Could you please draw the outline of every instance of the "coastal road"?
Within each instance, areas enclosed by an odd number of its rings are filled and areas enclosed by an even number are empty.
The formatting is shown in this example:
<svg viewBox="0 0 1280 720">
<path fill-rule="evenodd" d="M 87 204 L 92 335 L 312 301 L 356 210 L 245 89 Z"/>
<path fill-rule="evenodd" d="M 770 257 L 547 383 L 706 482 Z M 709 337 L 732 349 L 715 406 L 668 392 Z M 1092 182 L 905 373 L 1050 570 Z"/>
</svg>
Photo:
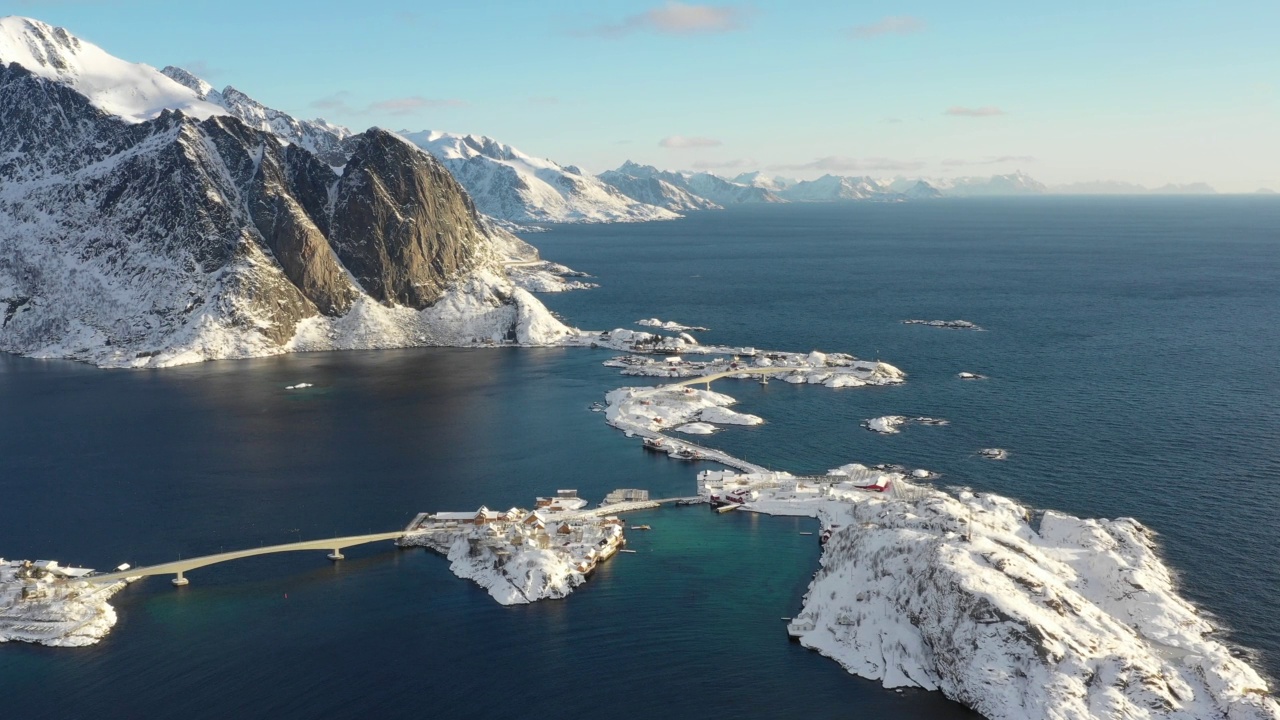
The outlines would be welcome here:
<svg viewBox="0 0 1280 720">
<path fill-rule="evenodd" d="M 334 554 L 334 559 L 341 559 L 341 550 L 347 547 L 381 541 L 398 539 L 407 533 L 403 531 L 340 537 L 268 546 L 196 557 L 145 567 L 134 568 L 107 574 L 86 576 L 84 580 L 95 583 L 110 583 L 130 578 L 160 575 L 176 575 L 175 580 L 185 580 L 184 572 L 211 565 L 254 556 L 284 552 L 326 550 Z"/>
</svg>

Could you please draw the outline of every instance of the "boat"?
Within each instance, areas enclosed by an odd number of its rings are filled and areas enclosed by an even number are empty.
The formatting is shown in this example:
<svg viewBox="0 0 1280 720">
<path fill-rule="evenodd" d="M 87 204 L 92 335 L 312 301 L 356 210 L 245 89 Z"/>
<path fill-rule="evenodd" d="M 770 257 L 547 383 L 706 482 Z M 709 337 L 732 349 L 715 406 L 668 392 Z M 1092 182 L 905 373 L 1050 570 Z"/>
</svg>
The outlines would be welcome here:
<svg viewBox="0 0 1280 720">
<path fill-rule="evenodd" d="M 635 525 L 630 529 L 637 530 L 650 530 L 652 529 L 650 525 L 645 524 L 643 525 Z"/>
<path fill-rule="evenodd" d="M 661 438 L 643 438 L 643 447 L 648 450 L 665 452 L 666 448 Z"/>
<path fill-rule="evenodd" d="M 799 534 L 803 536 L 810 536 L 814 534 L 813 532 L 800 532 Z"/>
<path fill-rule="evenodd" d="M 622 549 L 617 552 L 634 554 L 638 552 L 639 551 L 628 549 Z"/>
</svg>

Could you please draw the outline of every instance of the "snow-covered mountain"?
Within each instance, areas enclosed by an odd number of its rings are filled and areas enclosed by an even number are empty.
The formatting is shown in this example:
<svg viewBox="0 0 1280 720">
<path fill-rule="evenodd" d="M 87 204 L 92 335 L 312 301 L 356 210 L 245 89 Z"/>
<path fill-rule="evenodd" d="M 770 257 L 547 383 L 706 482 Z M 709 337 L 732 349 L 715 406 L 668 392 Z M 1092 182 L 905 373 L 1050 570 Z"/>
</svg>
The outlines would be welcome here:
<svg viewBox="0 0 1280 720">
<path fill-rule="evenodd" d="M 929 199 L 938 198 L 943 196 L 942 192 L 927 181 L 923 180 L 919 180 L 900 192 L 903 197 L 909 199 Z"/>
<path fill-rule="evenodd" d="M 181 68 L 168 66 L 161 71 L 164 75 L 195 92 L 198 98 L 217 106 L 223 113 L 236 117 L 248 125 L 273 134 L 291 143 L 305 148 L 333 167 L 341 167 L 351 151 L 343 143 L 354 134 L 349 129 L 320 120 L 300 120 L 284 112 L 267 107 L 230 85 L 219 92 L 204 80 Z"/>
<path fill-rule="evenodd" d="M 61 29 L 20 17 L 0 19 L 0 245 L 0 350 L 41 357 L 69 357 L 108 366 L 156 366 L 302 350 L 510 341 L 548 343 L 568 332 L 536 300 L 506 277 L 504 256 L 526 252 L 520 242 L 483 222 L 467 194 L 439 162 L 395 134 L 377 128 L 342 138 L 341 175 L 307 146 L 305 129 L 227 90 L 217 95 L 144 65 L 127 63 Z M 249 125 L 236 115 L 258 118 Z"/>
<path fill-rule="evenodd" d="M 603 182 L 634 199 L 674 211 L 681 211 L 722 208 L 717 203 L 697 195 L 690 190 L 685 176 L 679 173 L 659 170 L 652 166 L 642 166 L 627 160 L 618 169 L 606 171 L 596 176 Z"/>
<path fill-rule="evenodd" d="M 606 183 L 629 196 L 666 207 L 692 208 L 700 204 L 704 207 L 766 202 L 783 202 L 775 193 L 762 188 L 739 184 L 710 173 L 680 173 L 660 170 L 656 167 L 627 161 L 617 169 L 601 173 L 598 177 Z"/>
<path fill-rule="evenodd" d="M 670 219 L 678 216 L 675 212 L 631 197 L 573 166 L 562 166 L 550 160 L 536 158 L 486 136 L 454 134 L 434 131 L 411 132 L 401 131 L 402 135 L 443 162 L 471 195 L 480 211 L 493 217 L 514 222 L 623 222 Z"/>
<path fill-rule="evenodd" d="M 1046 186 L 1025 173 L 1017 172 L 1012 174 L 981 177 L 935 178 L 898 177 L 886 184 L 891 191 L 903 193 L 923 182 L 947 197 L 964 197 L 1030 195 L 1044 194 L 1049 190 Z"/>
<path fill-rule="evenodd" d="M 771 176 L 759 171 L 752 171 L 739 174 L 731 180 L 735 183 L 755 187 L 779 193 L 795 185 L 798 180 L 779 176 Z"/>
<path fill-rule="evenodd" d="M 782 198 L 794 202 L 827 202 L 893 198 L 895 194 L 877 181 L 868 177 L 857 177 L 837 176 L 828 174 L 811 181 L 801 181 L 778 193 Z"/>
<path fill-rule="evenodd" d="M 770 203 L 785 202 L 778 195 L 766 189 L 738 184 L 711 173 L 702 172 L 688 175 L 686 179 L 687 186 L 692 193 L 722 205 L 729 205 L 759 203 Z"/>
</svg>

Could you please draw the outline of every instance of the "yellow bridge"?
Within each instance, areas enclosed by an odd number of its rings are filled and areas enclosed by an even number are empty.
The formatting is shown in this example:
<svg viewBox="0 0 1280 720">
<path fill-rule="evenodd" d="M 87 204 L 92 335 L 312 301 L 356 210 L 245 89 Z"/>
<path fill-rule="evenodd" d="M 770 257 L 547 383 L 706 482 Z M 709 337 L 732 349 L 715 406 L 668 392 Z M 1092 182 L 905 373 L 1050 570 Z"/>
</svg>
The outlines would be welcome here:
<svg viewBox="0 0 1280 720">
<path fill-rule="evenodd" d="M 97 583 L 110 583 L 131 578 L 174 574 L 173 584 L 179 586 L 189 584 L 185 572 L 210 565 L 254 556 L 284 552 L 326 550 L 330 551 L 327 557 L 334 561 L 343 559 L 342 550 L 348 547 L 386 540 L 395 540 L 405 536 L 405 531 L 392 532 L 341 537 L 276 545 L 208 555 L 145 567 L 134 568 L 101 575 L 92 575 L 85 577 L 86 581 Z"/>
</svg>

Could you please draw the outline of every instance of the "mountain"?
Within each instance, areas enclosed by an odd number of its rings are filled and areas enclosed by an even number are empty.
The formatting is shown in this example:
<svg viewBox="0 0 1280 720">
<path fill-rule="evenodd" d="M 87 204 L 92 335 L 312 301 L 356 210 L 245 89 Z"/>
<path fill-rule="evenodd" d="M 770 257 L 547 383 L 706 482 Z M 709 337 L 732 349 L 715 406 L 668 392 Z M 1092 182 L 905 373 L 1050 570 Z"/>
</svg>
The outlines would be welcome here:
<svg viewBox="0 0 1280 720">
<path fill-rule="evenodd" d="M 770 191 L 762 188 L 737 184 L 713 174 L 704 172 L 688 175 L 686 181 L 688 189 L 695 194 L 718 204 L 726 205 L 785 202 L 782 198 Z"/>
<path fill-rule="evenodd" d="M 550 160 L 535 158 L 486 136 L 453 134 L 434 131 L 413 132 L 401 131 L 402 135 L 443 162 L 471 195 L 480 211 L 493 217 L 514 222 L 623 222 L 670 219 L 678 216 L 675 212 L 631 197 L 573 166 L 562 166 Z"/>
<path fill-rule="evenodd" d="M 329 165 L 339 167 L 344 165 L 352 150 L 344 144 L 353 135 L 349 129 L 320 120 L 299 120 L 281 111 L 267 107 L 229 85 L 219 93 L 207 82 L 185 70 L 174 66 L 166 66 L 160 73 L 193 91 L 199 99 L 216 106 L 224 113 L 235 117 L 250 126 L 275 135 L 290 143 L 307 149 Z"/>
<path fill-rule="evenodd" d="M 731 180 L 735 183 L 760 188 L 776 193 L 783 191 L 797 183 L 795 179 L 767 175 L 760 171 L 753 171 L 739 174 Z"/>
<path fill-rule="evenodd" d="M 655 167 L 626 161 L 618 169 L 601 173 L 598 177 L 609 185 L 633 198 L 640 199 L 665 207 L 687 209 L 707 209 L 711 207 L 760 202 L 782 202 L 781 198 L 769 191 L 762 188 L 739 184 L 709 173 L 699 173 L 687 174 L 660 170 Z"/>
<path fill-rule="evenodd" d="M 1018 172 L 1013 174 L 984 177 L 934 178 L 911 178 L 899 177 L 887 183 L 887 188 L 894 192 L 904 193 L 922 182 L 947 197 L 1009 196 L 1014 195 L 1033 195 L 1042 194 L 1048 191 L 1047 187 L 1024 173 Z"/>
<path fill-rule="evenodd" d="M 942 192 L 925 180 L 919 180 L 909 187 L 901 191 L 901 195 L 908 199 L 930 199 L 943 197 Z"/>
<path fill-rule="evenodd" d="M 1132 195 L 1147 194 L 1151 191 L 1142 185 L 1120 181 L 1086 181 L 1062 185 L 1053 186 L 1049 188 L 1049 192 L 1055 194 L 1086 195 Z"/>
<path fill-rule="evenodd" d="M 828 174 L 812 181 L 801 181 L 783 190 L 778 194 L 784 199 L 794 202 L 826 202 L 894 198 L 895 194 L 872 178 L 866 177 L 852 177 L 836 176 Z"/>
<path fill-rule="evenodd" d="M 598 174 L 598 179 L 622 193 L 636 200 L 677 212 L 708 209 L 719 209 L 722 207 L 711 200 L 698 196 L 689 190 L 685 176 L 674 172 L 660 171 L 652 166 L 642 166 L 626 160 L 617 170 L 611 170 Z"/>
<path fill-rule="evenodd" d="M 1276 195 L 1277 191 L 1264 187 L 1256 190 L 1254 194 L 1259 195 Z"/>
<path fill-rule="evenodd" d="M 58 28 L 22 18 L 0 18 L 0 254 L 0 350 L 40 357 L 69 357 L 106 366 L 164 366 L 217 358 L 259 356 L 289 351 L 511 341 L 546 344 L 569 332 L 540 303 L 506 276 L 502 256 L 521 251 L 521 242 L 486 224 L 464 190 L 438 161 L 393 133 L 376 128 L 342 138 L 342 173 L 305 144 L 273 132 L 283 118 L 264 114 L 255 126 L 228 111 L 245 103 L 225 90 L 218 99 L 145 65 L 126 63 Z"/>
<path fill-rule="evenodd" d="M 1043 194 L 1047 190 L 1046 186 L 1023 173 L 1017 172 L 1012 174 L 1002 175 L 994 175 L 988 178 L 982 177 L 964 177 L 941 182 L 935 185 L 947 195 L 964 197 L 969 196 L 998 196 Z"/>
<path fill-rule="evenodd" d="M 1168 184 L 1151 190 L 1151 194 L 1170 195 L 1210 195 L 1218 193 L 1211 185 L 1201 182 L 1186 184 Z"/>
</svg>

